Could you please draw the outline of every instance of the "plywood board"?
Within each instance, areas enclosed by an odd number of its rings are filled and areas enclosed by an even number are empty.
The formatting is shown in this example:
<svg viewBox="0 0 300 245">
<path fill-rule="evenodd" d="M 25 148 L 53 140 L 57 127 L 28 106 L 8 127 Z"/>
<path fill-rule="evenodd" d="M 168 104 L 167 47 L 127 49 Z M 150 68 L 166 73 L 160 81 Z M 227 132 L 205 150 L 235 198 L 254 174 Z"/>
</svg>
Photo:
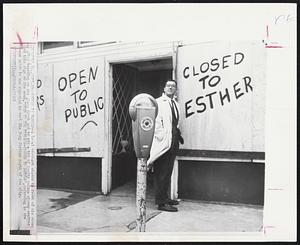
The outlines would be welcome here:
<svg viewBox="0 0 300 245">
<path fill-rule="evenodd" d="M 53 135 L 54 137 L 53 128 L 53 64 L 38 64 L 38 77 L 36 85 L 37 89 L 37 149 L 46 148 L 53 148 Z M 54 154 L 52 153 L 48 153 L 45 155 L 51 156 Z"/>
<path fill-rule="evenodd" d="M 91 152 L 64 153 L 59 153 L 59 156 L 73 156 L 102 157 L 103 155 L 105 142 L 104 137 L 104 63 L 103 58 L 91 58 L 55 63 L 54 66 L 53 86 L 54 94 L 54 148 L 60 148 L 73 147 L 82 148 L 91 147 Z"/>
<path fill-rule="evenodd" d="M 265 66 L 266 62 L 265 49 L 262 44 L 255 42 L 213 42 L 180 47 L 178 51 L 178 67 L 177 71 L 178 87 L 178 93 L 181 110 L 181 122 L 182 134 L 185 140 L 184 149 L 215 150 L 242 151 L 264 151 L 264 126 L 265 104 Z"/>
</svg>

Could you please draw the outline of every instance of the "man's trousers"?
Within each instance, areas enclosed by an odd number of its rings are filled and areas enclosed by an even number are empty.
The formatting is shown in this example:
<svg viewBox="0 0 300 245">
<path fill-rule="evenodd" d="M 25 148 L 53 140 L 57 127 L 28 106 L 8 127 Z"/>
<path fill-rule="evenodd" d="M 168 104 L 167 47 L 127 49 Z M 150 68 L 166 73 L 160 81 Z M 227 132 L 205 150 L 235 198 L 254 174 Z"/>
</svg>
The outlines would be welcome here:
<svg viewBox="0 0 300 245">
<path fill-rule="evenodd" d="M 165 204 L 167 203 L 168 195 L 168 191 L 170 184 L 172 172 L 173 171 L 174 161 L 179 148 L 178 137 L 173 137 L 174 140 L 173 140 L 171 148 L 154 162 L 154 177 L 155 199 L 155 203 L 159 205 L 161 204 Z"/>
</svg>

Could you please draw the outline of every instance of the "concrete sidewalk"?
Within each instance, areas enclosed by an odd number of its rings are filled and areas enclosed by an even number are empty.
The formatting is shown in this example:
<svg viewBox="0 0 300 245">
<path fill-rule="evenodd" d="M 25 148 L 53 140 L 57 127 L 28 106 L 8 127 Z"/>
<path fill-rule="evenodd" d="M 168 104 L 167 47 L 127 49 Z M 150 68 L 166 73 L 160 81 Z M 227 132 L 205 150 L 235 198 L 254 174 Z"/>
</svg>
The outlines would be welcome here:
<svg viewBox="0 0 300 245">
<path fill-rule="evenodd" d="M 42 189 L 38 189 L 38 210 L 37 223 L 38 233 L 103 232 L 135 232 L 135 220 L 136 216 L 135 195 L 135 183 L 129 183 L 116 189 L 108 196 L 83 193 L 79 192 L 72 192 Z M 244 205 L 220 204 L 188 200 L 182 200 L 178 206 L 179 211 L 175 213 L 158 211 L 154 203 L 153 191 L 151 187 L 147 192 L 147 216 L 146 231 L 151 232 L 223 232 L 227 231 L 232 232 L 256 232 L 260 231 L 263 221 L 263 207 Z"/>
</svg>

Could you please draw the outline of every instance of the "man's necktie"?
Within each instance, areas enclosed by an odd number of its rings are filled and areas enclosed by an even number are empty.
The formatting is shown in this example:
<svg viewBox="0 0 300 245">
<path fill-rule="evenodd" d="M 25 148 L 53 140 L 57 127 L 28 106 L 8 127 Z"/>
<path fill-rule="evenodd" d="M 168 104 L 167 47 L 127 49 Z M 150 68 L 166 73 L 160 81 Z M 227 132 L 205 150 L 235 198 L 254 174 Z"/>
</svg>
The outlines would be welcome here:
<svg viewBox="0 0 300 245">
<path fill-rule="evenodd" d="M 179 112 L 177 107 L 174 101 L 175 100 L 171 100 L 171 107 L 172 111 L 174 114 L 176 120 L 178 120 Z M 175 111 L 176 109 L 176 113 Z"/>
</svg>

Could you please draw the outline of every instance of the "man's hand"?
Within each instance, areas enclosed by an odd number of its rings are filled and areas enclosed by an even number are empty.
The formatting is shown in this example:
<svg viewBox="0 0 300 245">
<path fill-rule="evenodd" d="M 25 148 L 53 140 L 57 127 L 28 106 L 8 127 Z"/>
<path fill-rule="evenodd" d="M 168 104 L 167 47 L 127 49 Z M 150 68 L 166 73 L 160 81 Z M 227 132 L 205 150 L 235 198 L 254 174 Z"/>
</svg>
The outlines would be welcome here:
<svg viewBox="0 0 300 245">
<path fill-rule="evenodd" d="M 184 144 L 184 140 L 182 136 L 181 137 L 181 132 L 179 128 L 177 128 L 178 134 L 178 138 L 180 143 L 183 144 Z"/>
<path fill-rule="evenodd" d="M 182 144 L 184 144 L 184 140 L 182 136 L 180 134 L 179 137 L 179 142 Z"/>
</svg>

